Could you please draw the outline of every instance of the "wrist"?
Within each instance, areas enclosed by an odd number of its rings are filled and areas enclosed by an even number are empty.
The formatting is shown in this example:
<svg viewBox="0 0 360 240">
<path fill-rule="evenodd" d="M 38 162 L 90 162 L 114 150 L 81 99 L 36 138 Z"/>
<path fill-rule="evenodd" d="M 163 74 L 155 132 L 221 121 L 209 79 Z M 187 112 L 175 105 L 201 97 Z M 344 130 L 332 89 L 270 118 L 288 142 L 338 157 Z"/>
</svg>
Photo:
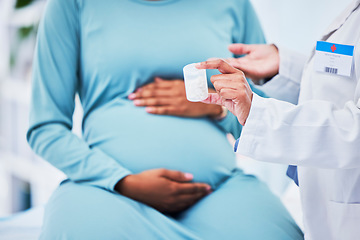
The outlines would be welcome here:
<svg viewBox="0 0 360 240">
<path fill-rule="evenodd" d="M 280 62 L 280 58 L 279 51 L 278 47 L 274 44 L 270 44 L 270 45 L 272 48 L 274 53 L 272 57 L 273 61 L 271 62 L 274 64 L 273 69 L 264 79 L 265 83 L 269 81 L 277 75 L 279 74 Z"/>
<path fill-rule="evenodd" d="M 127 191 L 128 187 L 130 181 L 131 183 L 131 179 L 133 175 L 128 175 L 123 178 L 119 180 L 115 186 L 115 190 L 122 195 L 127 196 L 128 196 L 128 189 Z"/>
<path fill-rule="evenodd" d="M 252 104 L 253 96 L 254 95 L 252 91 L 250 98 L 250 104 L 248 110 L 246 114 L 245 119 L 243 126 L 245 126 L 245 125 L 250 113 Z"/>
</svg>

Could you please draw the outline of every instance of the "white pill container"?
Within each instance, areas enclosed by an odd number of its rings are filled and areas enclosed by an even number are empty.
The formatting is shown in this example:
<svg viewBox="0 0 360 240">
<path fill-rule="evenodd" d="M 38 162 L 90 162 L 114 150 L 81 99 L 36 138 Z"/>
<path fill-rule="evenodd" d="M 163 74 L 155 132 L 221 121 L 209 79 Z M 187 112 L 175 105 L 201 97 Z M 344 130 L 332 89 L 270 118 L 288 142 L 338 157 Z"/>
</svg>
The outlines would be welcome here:
<svg viewBox="0 0 360 240">
<path fill-rule="evenodd" d="M 183 69 L 185 86 L 186 94 L 187 99 L 192 102 L 198 102 L 204 100 L 208 97 L 208 87 L 206 73 L 206 69 L 197 69 L 195 66 L 196 63 L 186 65 Z"/>
</svg>

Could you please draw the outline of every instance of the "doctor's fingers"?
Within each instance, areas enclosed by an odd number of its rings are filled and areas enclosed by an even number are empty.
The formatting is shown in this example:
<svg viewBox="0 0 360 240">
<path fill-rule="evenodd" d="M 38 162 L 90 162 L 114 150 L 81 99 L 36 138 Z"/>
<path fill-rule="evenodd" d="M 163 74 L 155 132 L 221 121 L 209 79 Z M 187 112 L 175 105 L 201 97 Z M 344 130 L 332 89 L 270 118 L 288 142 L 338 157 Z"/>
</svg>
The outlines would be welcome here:
<svg viewBox="0 0 360 240">
<path fill-rule="evenodd" d="M 207 98 L 205 100 L 201 101 L 201 102 L 209 104 L 223 105 L 223 103 L 222 99 L 218 93 L 209 93 Z"/>
<path fill-rule="evenodd" d="M 235 102 L 242 102 L 247 100 L 251 94 L 252 93 L 247 93 L 247 91 L 245 90 L 236 90 L 227 88 L 223 88 L 219 93 L 219 94 L 223 101 L 230 100 L 234 101 Z M 224 105 L 224 101 L 222 104 Z"/>
<path fill-rule="evenodd" d="M 244 86 L 247 82 L 245 77 L 242 73 L 240 74 L 233 74 L 229 75 L 227 74 L 219 75 L 215 75 L 211 77 L 211 81 L 216 91 L 218 91 L 222 89 L 222 88 L 226 88 L 239 89 Z"/>
<path fill-rule="evenodd" d="M 228 58 L 224 60 L 232 66 L 235 67 L 235 65 L 239 65 L 240 63 L 238 62 L 244 61 L 242 60 L 246 57 L 242 57 L 238 58 Z"/>
<path fill-rule="evenodd" d="M 224 89 L 226 88 L 240 91 L 244 88 L 246 88 L 248 84 L 246 79 L 243 73 L 241 72 L 237 72 L 239 73 L 231 74 L 225 74 L 215 75 L 211 77 L 211 81 L 215 89 L 218 93 Z"/>
<path fill-rule="evenodd" d="M 197 63 L 195 67 L 199 69 L 218 69 L 221 73 L 226 74 L 230 74 L 234 73 L 241 72 L 241 71 L 233 67 L 228 63 L 225 61 L 221 59 L 218 59 L 214 60 Z"/>
<path fill-rule="evenodd" d="M 264 64 L 263 60 L 256 59 L 252 58 L 249 56 L 243 56 L 245 57 L 234 58 L 230 58 L 226 59 L 226 63 L 227 61 L 231 66 L 244 72 L 245 75 L 247 75 L 253 71 L 260 67 Z"/>
<path fill-rule="evenodd" d="M 255 50 L 259 45 L 253 44 L 244 44 L 238 43 L 236 44 L 232 44 L 228 46 L 229 51 L 237 55 L 241 55 L 248 54 Z"/>
<path fill-rule="evenodd" d="M 245 77 L 252 79 L 255 83 L 259 80 L 266 77 L 272 74 L 267 74 L 266 70 L 264 66 L 263 62 L 254 60 L 246 59 L 245 58 L 247 57 L 243 57 L 238 59 L 227 60 L 233 67 L 238 69 L 242 71 L 244 73 Z"/>
<path fill-rule="evenodd" d="M 245 57 L 235 58 L 229 58 L 225 60 L 227 62 L 233 67 L 244 72 L 245 76 L 247 73 L 247 72 L 252 66 L 254 62 L 250 62 L 253 61 L 247 56 L 243 56 Z"/>
</svg>

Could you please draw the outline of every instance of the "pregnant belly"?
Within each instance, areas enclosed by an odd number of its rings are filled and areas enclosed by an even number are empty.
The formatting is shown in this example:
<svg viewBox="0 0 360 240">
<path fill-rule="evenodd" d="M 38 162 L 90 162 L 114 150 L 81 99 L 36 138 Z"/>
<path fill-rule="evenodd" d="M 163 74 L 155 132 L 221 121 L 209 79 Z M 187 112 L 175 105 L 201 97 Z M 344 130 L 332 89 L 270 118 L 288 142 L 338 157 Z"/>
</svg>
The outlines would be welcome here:
<svg viewBox="0 0 360 240">
<path fill-rule="evenodd" d="M 124 167 L 134 173 L 138 173 L 146 170 L 158 168 L 163 168 L 192 173 L 196 182 L 205 182 L 215 187 L 230 175 L 235 167 L 235 156 L 225 134 L 209 119 L 203 119 L 183 118 L 168 116 L 153 115 L 146 113 L 144 108 L 134 107 L 132 102 L 115 102 L 104 107 L 91 114 L 86 121 L 84 127 L 84 137 L 92 148 L 98 148 L 116 160 Z"/>
</svg>

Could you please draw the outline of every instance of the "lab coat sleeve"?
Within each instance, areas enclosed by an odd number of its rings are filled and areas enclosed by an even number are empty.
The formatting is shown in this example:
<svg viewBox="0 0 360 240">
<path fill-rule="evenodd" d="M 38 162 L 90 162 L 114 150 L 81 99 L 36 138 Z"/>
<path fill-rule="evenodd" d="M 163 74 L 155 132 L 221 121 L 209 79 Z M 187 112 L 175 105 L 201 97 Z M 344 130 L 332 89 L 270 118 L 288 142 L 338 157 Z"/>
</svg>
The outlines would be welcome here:
<svg viewBox="0 0 360 240">
<path fill-rule="evenodd" d="M 238 5 L 233 8 L 237 11 L 234 15 L 235 21 L 234 19 L 235 24 L 232 35 L 233 35 L 233 43 L 257 44 L 261 44 L 265 43 L 265 37 L 260 23 L 256 13 L 250 1 L 248 0 L 234 2 Z M 216 121 L 219 126 L 227 132 L 230 133 L 237 139 L 240 135 L 242 127 L 239 123 L 237 118 L 230 112 L 228 110 L 226 117 L 220 120 Z M 256 86 L 249 79 L 250 86 L 254 92 L 261 96 L 266 97 L 266 94 Z M 234 57 L 241 57 L 239 56 L 234 54 Z"/>
<path fill-rule="evenodd" d="M 66 174 L 71 180 L 96 186 L 113 191 L 116 183 L 130 172 L 113 159 L 98 149 L 92 148 L 83 140 L 79 138 L 71 132 L 74 107 L 74 99 L 79 83 L 79 66 L 80 46 L 79 37 L 80 33 L 78 7 L 76 0 L 50 0 L 47 4 L 46 10 L 39 29 L 33 69 L 33 78 L 30 125 L 27 135 L 28 142 L 36 153 Z"/>
<path fill-rule="evenodd" d="M 238 145 L 237 152 L 250 157 L 264 161 L 310 167 L 336 169 L 341 169 L 360 168 L 360 101 L 348 101 L 342 109 L 337 108 L 330 102 L 317 100 L 309 101 L 299 105 L 294 105 L 290 103 L 270 98 L 266 99 L 254 94 L 253 101 L 249 116 L 243 129 Z M 356 96 L 360 96 L 359 79 Z"/>
<path fill-rule="evenodd" d="M 299 95 L 300 87 L 300 83 L 304 67 L 307 60 L 307 56 L 282 47 L 278 47 L 279 51 L 280 59 L 279 74 L 275 76 L 268 82 L 258 87 L 258 89 L 264 92 L 269 96 L 276 99 L 286 101 L 297 105 Z"/>
</svg>

